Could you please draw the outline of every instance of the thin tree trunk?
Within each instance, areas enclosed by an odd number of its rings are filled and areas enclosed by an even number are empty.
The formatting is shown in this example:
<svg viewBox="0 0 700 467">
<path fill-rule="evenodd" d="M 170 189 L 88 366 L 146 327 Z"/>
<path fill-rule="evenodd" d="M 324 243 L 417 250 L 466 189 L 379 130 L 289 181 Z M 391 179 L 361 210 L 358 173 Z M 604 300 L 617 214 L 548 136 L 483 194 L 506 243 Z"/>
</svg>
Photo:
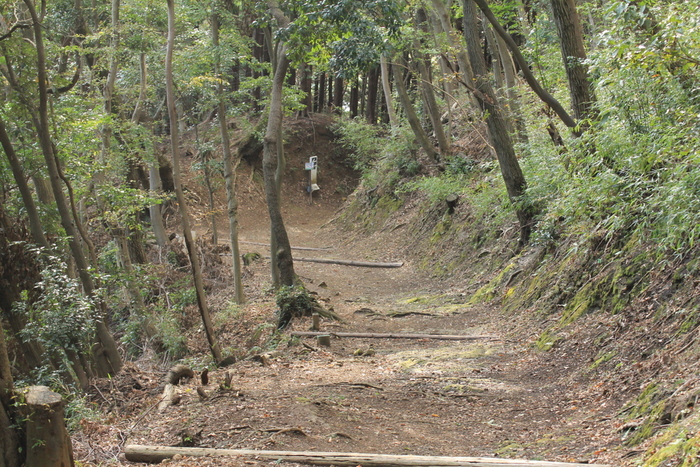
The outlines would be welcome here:
<svg viewBox="0 0 700 467">
<path fill-rule="evenodd" d="M 147 120 L 146 113 L 144 109 L 147 96 L 147 87 L 148 77 L 146 57 L 146 53 L 140 53 L 140 87 L 139 96 L 132 115 L 132 122 L 138 124 Z M 149 213 L 151 222 L 151 226 L 158 246 L 162 249 L 167 243 L 165 228 L 163 222 L 160 203 L 149 206 Z M 155 194 L 160 194 L 162 187 L 158 166 L 157 157 L 154 157 L 154 161 L 148 163 L 149 190 Z"/>
<path fill-rule="evenodd" d="M 377 120 L 377 101 L 378 93 L 379 69 L 375 64 L 370 70 L 368 74 L 368 79 L 367 100 L 365 112 L 367 122 L 371 124 L 376 124 Z"/>
<path fill-rule="evenodd" d="M 418 56 L 417 65 L 421 78 L 421 86 L 423 98 L 426 105 L 427 110 L 441 154 L 445 157 L 450 151 L 450 144 L 447 135 L 445 134 L 441 119 L 441 113 L 435 98 L 430 70 L 430 58 L 421 52 L 422 45 L 419 40 L 413 45 Z M 428 33 L 428 27 L 427 18 L 424 8 L 418 8 L 416 15 L 416 19 L 420 30 L 424 33 Z"/>
<path fill-rule="evenodd" d="M 69 244 L 85 293 L 90 296 L 94 295 L 95 288 L 88 264 L 80 244 L 80 238 L 64 195 L 59 171 L 49 130 L 47 81 L 42 28 L 31 0 L 24 0 L 28 11 L 32 17 L 37 55 L 37 67 L 39 94 L 39 116 L 33 118 L 39 137 L 41 149 L 49 173 L 52 189 L 63 227 L 69 239 Z M 109 374 L 117 374 L 122 367 L 122 361 L 113 337 L 109 332 L 102 316 L 98 316 L 96 320 L 97 337 L 104 351 L 102 355 L 107 361 L 102 361 L 101 368 L 103 372 L 109 367 Z"/>
<path fill-rule="evenodd" d="M 442 76 L 442 87 L 446 103 L 447 103 L 448 113 L 451 113 L 452 106 L 456 102 L 455 97 L 455 86 L 454 81 L 451 77 L 452 73 L 451 71 L 452 67 L 446 54 L 440 52 L 439 61 L 440 69 Z M 450 48 L 450 44 L 446 34 L 448 33 L 443 30 L 442 23 L 439 19 L 434 9 L 428 17 L 432 27 L 434 42 L 438 50 L 446 50 Z"/>
<path fill-rule="evenodd" d="M 431 161 L 437 164 L 438 156 L 428 136 L 423 129 L 409 96 L 403 78 L 403 72 L 406 68 L 403 59 L 397 57 L 393 66 L 394 79 L 400 100 L 407 118 L 415 136 Z"/>
<path fill-rule="evenodd" d="M 312 80 L 312 66 L 308 64 L 303 64 L 302 67 L 301 90 L 305 95 L 302 103 L 305 105 L 304 114 L 303 116 L 308 117 L 313 110 Z"/>
<path fill-rule="evenodd" d="M 281 44 L 278 51 L 274 73 L 270 98 L 268 122 L 264 139 L 263 162 L 263 167 L 265 191 L 271 226 L 271 244 L 272 248 L 271 255 L 276 258 L 279 271 L 279 284 L 283 286 L 293 286 L 296 278 L 290 244 L 281 213 L 279 185 L 283 160 L 279 157 L 281 152 L 282 108 L 282 93 L 284 78 L 289 61 L 286 55 L 286 45 Z M 276 0 L 268 0 L 269 9 L 281 29 L 287 26 L 289 21 L 280 9 Z M 273 274 L 273 283 L 277 282 Z"/>
<path fill-rule="evenodd" d="M 518 85 L 515 67 L 504 40 L 500 36 L 495 35 L 498 50 L 503 66 L 508 99 L 507 100 L 511 118 L 515 127 L 519 141 L 524 144 L 528 143 L 527 128 L 523 119 L 520 104 L 520 99 L 518 93 Z"/>
<path fill-rule="evenodd" d="M 586 53 L 584 45 L 582 28 L 574 0 L 551 0 L 552 9 L 554 21 L 557 27 L 562 57 L 567 76 L 574 116 L 578 122 L 596 117 L 595 103 L 596 99 L 585 63 Z"/>
<path fill-rule="evenodd" d="M 467 52 L 462 44 L 456 38 L 448 10 L 443 0 L 432 0 L 432 3 L 451 47 L 456 50 L 456 56 L 462 77 L 462 81 L 471 87 L 474 80 L 474 76 Z"/>
<path fill-rule="evenodd" d="M 381 78 L 384 95 L 390 124 L 392 128 L 398 127 L 398 121 L 394 107 L 391 87 L 390 82 L 390 73 L 386 55 L 382 54 L 380 60 Z"/>
<path fill-rule="evenodd" d="M 512 56 L 520 68 L 523 76 L 531 88 L 545 104 L 547 104 L 557 114 L 564 124 L 571 128 L 575 128 L 577 123 L 554 97 L 543 89 L 532 73 L 528 64 L 522 55 L 517 45 L 511 37 L 500 24 L 485 0 L 473 0 L 479 7 L 492 25 L 497 34 L 503 38 L 511 52 Z M 472 56 L 471 50 L 469 55 Z"/>
<path fill-rule="evenodd" d="M 318 112 L 321 113 L 325 112 L 326 102 L 325 97 L 326 99 L 326 72 L 321 72 L 319 78 L 319 88 L 317 96 L 318 104 Z"/>
<path fill-rule="evenodd" d="M 333 94 L 333 106 L 336 112 L 341 113 L 343 112 L 343 103 L 344 87 L 344 83 L 343 78 L 339 77 L 334 79 Z"/>
<path fill-rule="evenodd" d="M 215 336 L 204 289 L 203 280 L 200 264 L 192 234 L 186 199 L 182 190 L 179 159 L 179 138 L 177 122 L 177 112 L 175 104 L 172 63 L 175 35 L 175 9 L 174 0 L 167 0 L 168 12 L 168 33 L 165 68 L 167 105 L 170 122 L 170 136 L 175 190 L 182 220 L 185 241 L 190 259 L 198 304 L 205 331 L 213 358 L 217 364 L 222 361 L 222 355 L 219 343 Z"/>
<path fill-rule="evenodd" d="M 22 166 L 15 152 L 11 141 L 5 127 L 4 123 L 0 118 L 0 141 L 10 164 L 14 178 L 18 186 L 25 208 L 26 208 L 29 221 L 30 229 L 34 242 L 38 245 L 45 248 L 49 248 L 49 244 L 44 233 L 41 220 L 29 187 L 26 180 Z"/>
<path fill-rule="evenodd" d="M 13 412 L 14 401 L 12 400 L 13 382 L 10 363 L 5 338 L 5 332 L 0 321 L 0 464 L 4 467 L 19 467 L 22 463 L 19 457 L 20 449 L 20 442 L 18 436 L 18 431 L 15 427 Z"/>
<path fill-rule="evenodd" d="M 226 115 L 226 106 L 224 100 L 224 91 L 223 82 L 220 80 L 217 88 L 219 125 L 224 163 L 224 174 L 227 197 L 227 212 L 229 223 L 229 236 L 232 252 L 232 273 L 234 281 L 235 301 L 238 305 L 244 303 L 245 299 L 242 282 L 242 275 L 238 231 L 238 205 L 236 197 L 236 171 L 240 158 L 234 161 L 230 146 Z M 218 16 L 215 11 L 212 16 L 212 42 L 215 49 L 219 48 L 219 29 L 220 25 Z M 220 72 L 220 65 L 217 60 L 216 67 L 217 76 Z"/>
<path fill-rule="evenodd" d="M 477 10 L 475 2 L 481 0 L 463 0 L 464 21 L 464 31 L 466 43 L 475 77 L 475 84 L 478 91 L 475 95 L 479 100 L 486 117 L 487 124 L 498 160 L 501 171 L 511 202 L 517 203 L 524 194 L 526 187 L 526 181 L 522 172 L 513 147 L 511 139 L 495 94 L 491 86 L 484 58 L 480 53 L 480 41 L 477 18 Z M 527 207 L 517 207 L 516 212 L 520 225 L 520 244 L 523 245 L 528 242 L 531 233 L 533 220 L 533 212 Z"/>
</svg>

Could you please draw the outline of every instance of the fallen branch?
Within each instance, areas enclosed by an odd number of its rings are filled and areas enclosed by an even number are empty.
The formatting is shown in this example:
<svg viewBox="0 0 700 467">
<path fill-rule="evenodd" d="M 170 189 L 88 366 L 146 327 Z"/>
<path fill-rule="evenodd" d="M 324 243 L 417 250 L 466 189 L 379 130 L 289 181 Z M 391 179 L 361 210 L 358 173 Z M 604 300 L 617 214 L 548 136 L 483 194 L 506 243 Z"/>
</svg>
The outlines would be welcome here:
<svg viewBox="0 0 700 467">
<path fill-rule="evenodd" d="M 335 247 L 319 247 L 315 248 L 311 247 L 299 247 L 291 246 L 291 249 L 310 251 L 326 251 L 331 250 Z M 261 246 L 268 246 L 269 248 L 269 243 L 265 243 L 245 241 L 239 241 L 239 243 L 244 244 L 256 245 Z"/>
<path fill-rule="evenodd" d="M 382 268 L 397 268 L 403 266 L 404 262 L 366 262 L 346 260 L 340 260 L 317 258 L 294 258 L 294 261 L 311 262 L 342 265 L 359 267 Z"/>
<path fill-rule="evenodd" d="M 418 456 L 408 455 L 392 455 L 334 452 L 280 451 L 270 451 L 238 449 L 225 449 L 182 447 L 127 445 L 124 450 L 126 459 L 132 462 L 142 462 L 157 463 L 177 455 L 199 457 L 207 456 L 214 457 L 250 457 L 275 461 L 277 460 L 322 465 L 343 465 L 384 466 L 388 465 L 403 466 L 433 466 L 504 467 L 610 467 L 597 464 L 585 464 L 477 457 Z"/>
<path fill-rule="evenodd" d="M 477 336 L 455 335 L 427 334 L 418 334 L 382 333 L 364 333 L 342 332 L 325 332 L 303 331 L 293 331 L 289 335 L 301 337 L 314 337 L 320 335 L 329 335 L 341 338 L 358 338 L 411 339 L 425 339 L 448 340 L 500 340 L 495 336 Z"/>
</svg>

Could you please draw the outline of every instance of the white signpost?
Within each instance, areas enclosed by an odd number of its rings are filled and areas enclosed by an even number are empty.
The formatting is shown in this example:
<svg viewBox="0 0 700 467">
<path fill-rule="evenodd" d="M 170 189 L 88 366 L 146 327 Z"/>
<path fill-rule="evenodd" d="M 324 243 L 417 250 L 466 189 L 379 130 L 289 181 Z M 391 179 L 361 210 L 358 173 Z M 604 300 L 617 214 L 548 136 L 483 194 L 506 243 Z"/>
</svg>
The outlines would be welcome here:
<svg viewBox="0 0 700 467">
<path fill-rule="evenodd" d="M 310 196 L 310 204 L 313 199 L 313 193 L 321 188 L 317 184 L 317 170 L 318 156 L 313 156 L 309 158 L 309 162 L 305 163 L 305 170 L 308 170 L 310 173 L 310 183 L 307 189 Z"/>
</svg>

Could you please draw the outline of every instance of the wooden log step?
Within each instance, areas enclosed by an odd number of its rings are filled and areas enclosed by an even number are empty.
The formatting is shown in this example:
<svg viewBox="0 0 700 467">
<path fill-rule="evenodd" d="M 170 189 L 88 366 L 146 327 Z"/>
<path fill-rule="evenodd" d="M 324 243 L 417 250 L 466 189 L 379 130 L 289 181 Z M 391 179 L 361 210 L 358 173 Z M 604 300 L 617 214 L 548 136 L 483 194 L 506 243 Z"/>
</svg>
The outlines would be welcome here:
<svg viewBox="0 0 700 467">
<path fill-rule="evenodd" d="M 395 339 L 424 339 L 447 340 L 499 340 L 499 338 L 492 336 L 478 336 L 456 335 L 426 334 L 396 333 L 368 333 L 346 332 L 326 332 L 304 331 L 292 331 L 289 335 L 301 337 L 314 337 L 320 335 L 329 335 L 341 338 L 372 338 Z"/>
<path fill-rule="evenodd" d="M 475 457 L 418 456 L 412 455 L 392 455 L 345 452 L 276 451 L 237 449 L 224 449 L 134 445 L 125 445 L 124 452 L 127 460 L 134 462 L 158 463 L 177 455 L 197 457 L 209 456 L 214 457 L 249 457 L 268 460 L 276 460 L 320 465 L 381 466 L 424 466 L 447 467 L 461 466 L 472 467 L 611 467 L 598 464 L 587 464 Z"/>
<path fill-rule="evenodd" d="M 358 267 L 379 268 L 398 268 L 403 266 L 404 262 L 368 262 L 348 260 L 342 260 L 318 258 L 294 258 L 294 261 L 306 262 L 310 262 L 341 265 Z"/>
</svg>

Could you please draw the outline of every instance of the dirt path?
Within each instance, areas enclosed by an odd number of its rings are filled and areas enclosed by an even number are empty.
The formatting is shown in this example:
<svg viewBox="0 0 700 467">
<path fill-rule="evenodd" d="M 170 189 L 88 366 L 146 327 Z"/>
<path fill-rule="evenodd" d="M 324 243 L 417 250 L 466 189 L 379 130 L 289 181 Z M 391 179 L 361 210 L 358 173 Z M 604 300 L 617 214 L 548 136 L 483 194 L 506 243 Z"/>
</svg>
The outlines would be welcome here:
<svg viewBox="0 0 700 467">
<path fill-rule="evenodd" d="M 344 323 L 323 322 L 322 329 L 332 331 L 490 335 L 496 338 L 460 342 L 425 339 L 332 339 L 331 348 L 320 347 L 313 338 L 269 353 L 265 362 L 245 361 L 232 366 L 234 391 L 216 391 L 225 371 L 210 372 L 209 399 L 199 400 L 193 382 L 183 388 L 181 403 L 150 417 L 131 432 L 127 444 L 178 445 L 188 444 L 206 447 L 305 451 L 342 451 L 395 454 L 508 457 L 557 461 L 600 462 L 623 465 L 613 447 L 620 443 L 612 416 L 617 408 L 586 398 L 584 381 L 571 378 L 571 369 L 577 366 L 576 355 L 550 362 L 547 355 L 535 353 L 527 343 L 509 341 L 513 325 L 496 310 L 466 304 L 467 295 L 454 284 L 437 283 L 419 273 L 409 260 L 401 269 L 374 269 L 301 262 L 295 262 L 296 271 L 311 291 L 343 317 Z M 334 248 L 325 252 L 295 251 L 296 256 L 383 261 L 406 260 L 390 239 L 350 241 L 342 233 L 321 226 L 331 215 L 330 209 L 297 206 L 287 226 L 293 246 Z M 250 242 L 266 242 L 268 229 L 253 215 L 242 222 L 241 239 Z M 236 459 L 177 459 L 171 465 L 271 465 L 271 462 Z M 264 247 L 243 243 L 243 252 L 264 252 Z M 295 321 L 293 330 L 308 330 L 310 321 Z M 267 263 L 258 265 L 255 274 L 265 275 Z"/>
</svg>

